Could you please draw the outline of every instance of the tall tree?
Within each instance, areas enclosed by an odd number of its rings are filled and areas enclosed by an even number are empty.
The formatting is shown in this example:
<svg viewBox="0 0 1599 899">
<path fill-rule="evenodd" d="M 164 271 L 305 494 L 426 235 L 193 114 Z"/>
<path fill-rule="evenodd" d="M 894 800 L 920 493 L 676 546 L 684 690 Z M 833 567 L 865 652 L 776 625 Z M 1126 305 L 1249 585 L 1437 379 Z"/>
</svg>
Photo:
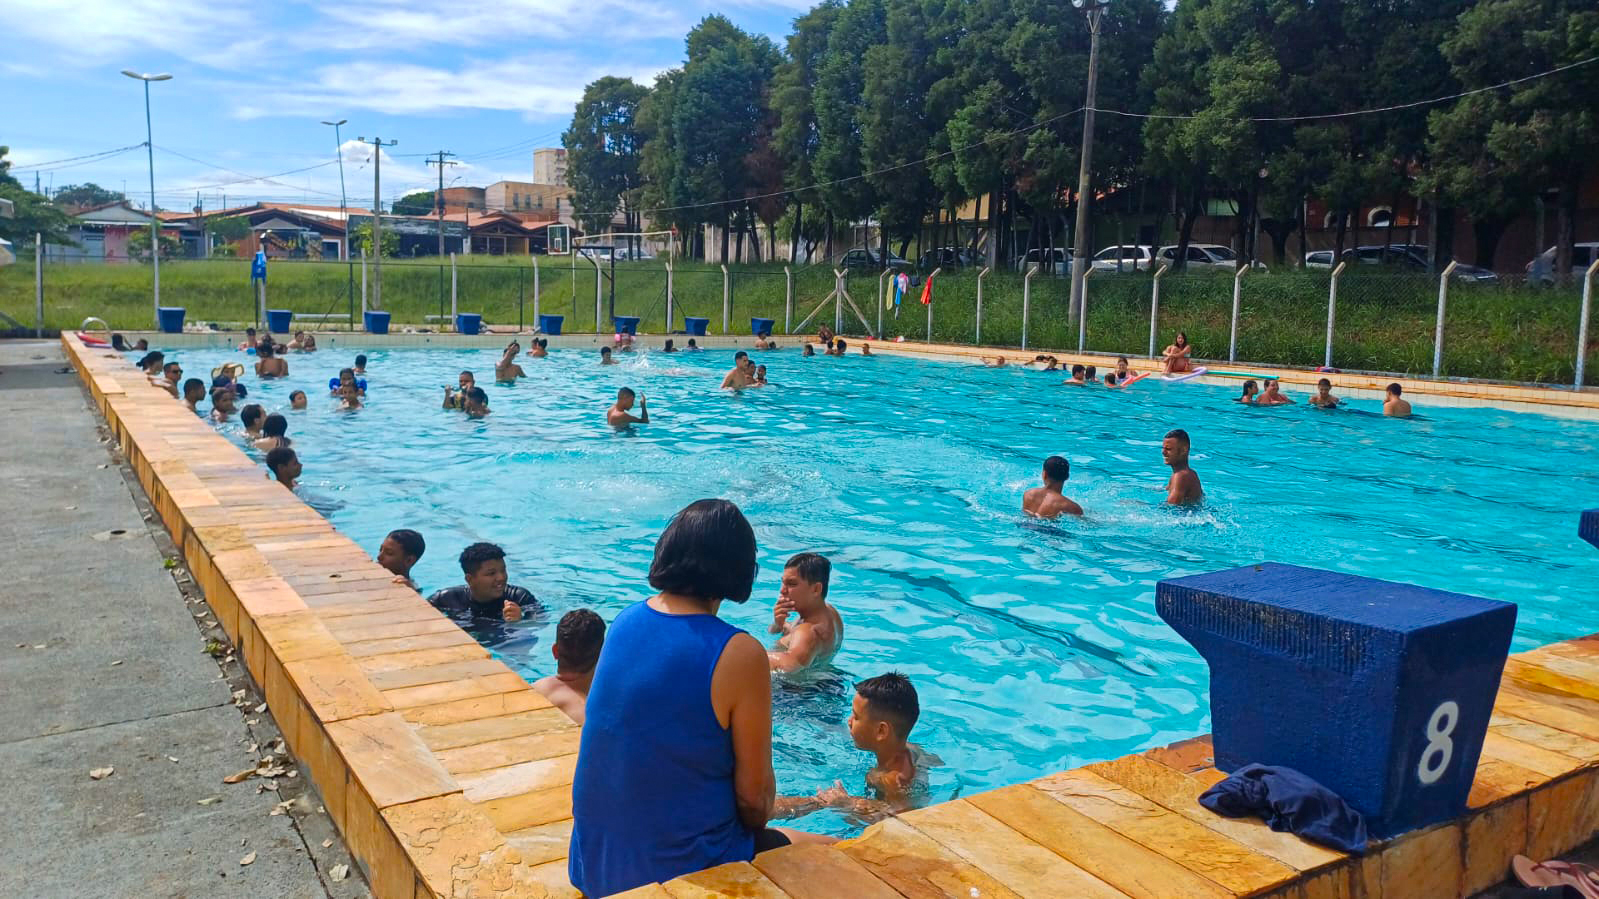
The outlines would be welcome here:
<svg viewBox="0 0 1599 899">
<path fill-rule="evenodd" d="M 810 224 L 805 220 L 805 207 L 819 202 L 820 192 L 807 187 L 817 180 L 813 164 L 820 140 L 813 95 L 820 69 L 826 59 L 828 40 L 842 6 L 839 0 L 825 1 L 796 19 L 787 41 L 787 57 L 775 73 L 769 105 L 776 117 L 771 144 L 782 164 L 783 183 L 790 189 L 793 205 L 788 221 L 791 244 L 791 262 L 796 260 L 802 241 L 812 247 L 822 234 L 821 220 L 813 215 Z M 811 258 L 807 249 L 806 262 Z"/>
<path fill-rule="evenodd" d="M 71 221 L 67 215 L 42 196 L 25 189 L 17 179 L 10 174 L 9 147 L 0 145 L 0 197 L 13 201 L 14 217 L 6 218 L 0 217 L 0 237 L 20 246 L 33 243 L 36 235 L 42 235 L 45 244 L 74 245 L 69 233 Z"/>
<path fill-rule="evenodd" d="M 642 178 L 640 165 L 643 145 L 637 123 L 638 110 L 649 90 L 627 78 L 607 76 L 588 84 L 577 106 L 571 125 L 562 136 L 563 146 L 568 150 L 568 177 L 574 191 L 573 203 L 577 216 L 591 230 L 604 230 L 620 207 L 631 225 L 636 217 Z"/>
<path fill-rule="evenodd" d="M 822 186 L 818 189 L 827 215 L 843 222 L 863 221 L 877 206 L 877 194 L 869 181 L 861 177 L 865 170 L 861 155 L 864 126 L 865 58 L 870 49 L 886 42 L 886 10 L 883 0 L 852 0 L 839 14 L 830 35 L 826 55 L 818 71 L 812 98 L 816 117 L 817 141 L 812 170 Z"/>
<path fill-rule="evenodd" d="M 437 209 L 435 205 L 435 192 L 430 190 L 409 193 L 393 202 L 391 206 L 390 213 L 394 215 L 411 216 L 422 216 L 433 215 L 437 213 Z"/>
<path fill-rule="evenodd" d="M 117 202 L 127 199 L 123 193 L 102 187 L 92 182 L 79 185 L 68 185 L 55 192 L 52 202 L 65 209 L 80 209 Z"/>
</svg>

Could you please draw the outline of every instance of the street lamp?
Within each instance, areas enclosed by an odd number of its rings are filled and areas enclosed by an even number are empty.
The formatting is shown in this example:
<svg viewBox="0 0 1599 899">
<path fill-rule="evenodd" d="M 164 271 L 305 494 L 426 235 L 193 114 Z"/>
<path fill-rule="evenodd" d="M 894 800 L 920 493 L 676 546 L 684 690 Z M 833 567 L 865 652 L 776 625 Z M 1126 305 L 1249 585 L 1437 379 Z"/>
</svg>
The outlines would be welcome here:
<svg viewBox="0 0 1599 899">
<path fill-rule="evenodd" d="M 159 74 L 138 73 L 125 68 L 121 73 L 126 76 L 143 82 L 145 99 L 147 126 L 147 139 L 146 143 L 149 168 L 151 235 L 151 248 L 153 264 L 153 292 L 157 327 L 159 327 L 160 289 L 159 262 L 159 241 L 158 222 L 153 173 L 153 135 L 151 125 L 149 90 L 149 82 L 170 80 L 173 76 L 165 73 Z"/>
<path fill-rule="evenodd" d="M 347 202 L 345 192 L 344 172 L 342 164 L 342 141 L 340 137 L 340 125 L 347 123 L 347 119 L 341 119 L 335 122 L 323 121 L 321 123 L 335 128 L 337 152 L 341 184 L 341 214 L 344 218 L 346 230 L 346 236 L 341 245 L 341 251 L 344 258 L 348 261 L 348 219 Z"/>
<path fill-rule="evenodd" d="M 1097 67 L 1101 19 L 1109 0 L 1073 0 L 1073 5 L 1086 13 L 1091 37 L 1086 99 L 1085 103 L 1078 189 L 1078 206 L 1073 238 L 1074 246 L 1070 296 L 1069 321 L 1075 321 L 1083 312 L 1084 281 L 1089 265 L 1088 227 L 1091 190 L 1091 162 L 1097 88 Z"/>
</svg>

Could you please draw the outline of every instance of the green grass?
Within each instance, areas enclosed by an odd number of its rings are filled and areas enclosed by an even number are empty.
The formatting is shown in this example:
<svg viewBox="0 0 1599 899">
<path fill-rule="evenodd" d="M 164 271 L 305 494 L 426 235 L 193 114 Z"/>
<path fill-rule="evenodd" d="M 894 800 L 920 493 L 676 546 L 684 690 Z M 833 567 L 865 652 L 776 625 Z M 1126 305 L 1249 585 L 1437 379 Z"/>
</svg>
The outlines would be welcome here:
<svg viewBox="0 0 1599 899">
<path fill-rule="evenodd" d="M 1536 289 L 1516 284 L 1483 285 L 1456 283 L 1450 287 L 1444 358 L 1445 375 L 1549 383 L 1571 383 L 1581 296 L 1576 288 Z M 1355 269 L 1341 278 L 1333 362 L 1339 368 L 1426 375 L 1431 372 L 1437 286 L 1435 277 Z M 1329 275 L 1324 272 L 1250 273 L 1243 282 L 1237 358 L 1262 363 L 1315 367 L 1323 362 Z M 119 330 L 151 327 L 150 269 L 141 265 L 58 264 L 46 266 L 46 328 L 75 328 L 86 316 L 97 315 Z M 1198 272 L 1163 277 L 1157 345 L 1164 346 L 1178 329 L 1186 330 L 1200 358 L 1227 358 L 1233 280 L 1229 272 Z M 248 263 L 239 259 L 171 262 L 162 267 L 163 304 L 187 307 L 189 321 L 244 323 L 256 319 Z M 1146 274 L 1096 275 L 1089 281 L 1088 349 L 1142 355 L 1148 348 L 1151 278 Z M 459 310 L 481 313 L 495 325 L 534 325 L 533 270 L 524 258 L 463 256 L 457 269 Z M 270 269 L 267 306 L 295 310 L 297 323 L 315 326 L 323 314 L 344 315 L 351 311 L 350 268 L 337 262 L 277 262 Z M 384 305 L 398 324 L 420 325 L 449 311 L 449 267 L 427 262 L 391 261 L 383 265 Z M 594 268 L 584 261 L 553 257 L 540 260 L 540 312 L 564 315 L 566 331 L 594 329 Z M 785 280 L 781 265 L 732 265 L 732 331 L 747 334 L 751 317 L 770 317 L 784 328 Z M 639 315 L 643 332 L 664 333 L 666 273 L 659 261 L 617 264 L 614 289 L 617 315 Z M 1032 282 L 1027 346 L 1070 350 L 1077 346 L 1077 328 L 1067 321 L 1068 279 L 1039 274 Z M 976 274 L 965 271 L 941 275 L 934 286 L 933 340 L 971 344 L 975 338 Z M 984 280 L 982 343 L 996 347 L 1021 345 L 1023 281 L 1017 272 L 995 271 Z M 721 331 L 723 282 L 719 266 L 684 261 L 675 268 L 675 330 L 685 314 L 710 318 L 712 334 Z M 0 310 L 30 326 L 34 318 L 33 269 L 25 262 L 0 270 Z M 796 325 L 832 291 L 833 275 L 826 266 L 794 267 Z M 884 336 L 927 339 L 927 312 L 912 295 L 897 317 L 884 312 Z M 878 278 L 863 273 L 850 277 L 849 291 L 875 329 Z M 1589 382 L 1599 384 L 1599 355 L 1590 354 Z M 846 306 L 846 331 L 862 330 Z M 809 325 L 834 319 L 831 305 Z M 361 269 L 354 267 L 357 312 Z M 602 282 L 608 308 L 611 284 Z"/>
</svg>

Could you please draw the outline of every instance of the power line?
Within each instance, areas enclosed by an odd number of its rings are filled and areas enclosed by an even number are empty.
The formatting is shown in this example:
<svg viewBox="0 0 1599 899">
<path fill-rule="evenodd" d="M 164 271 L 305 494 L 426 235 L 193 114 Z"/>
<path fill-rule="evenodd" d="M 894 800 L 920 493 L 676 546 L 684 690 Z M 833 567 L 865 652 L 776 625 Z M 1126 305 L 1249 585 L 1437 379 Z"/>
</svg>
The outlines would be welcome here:
<svg viewBox="0 0 1599 899">
<path fill-rule="evenodd" d="M 277 177 L 313 170 L 335 164 L 338 160 L 329 160 L 313 165 L 268 176 L 257 176 L 235 170 L 164 147 L 157 147 L 165 153 L 214 169 L 238 176 L 240 180 L 225 182 L 219 182 L 213 185 L 200 185 L 198 189 L 205 189 L 243 183 L 257 182 L 268 183 L 295 190 L 332 197 L 338 195 L 273 180 Z"/>
<path fill-rule="evenodd" d="M 61 164 L 66 163 L 73 163 L 83 160 L 91 161 L 116 155 L 143 147 L 145 143 L 141 142 L 132 145 L 100 152 L 45 162 L 35 163 L 24 165 L 14 165 L 10 167 L 10 171 L 41 170 L 54 166 L 69 167 Z"/>
</svg>

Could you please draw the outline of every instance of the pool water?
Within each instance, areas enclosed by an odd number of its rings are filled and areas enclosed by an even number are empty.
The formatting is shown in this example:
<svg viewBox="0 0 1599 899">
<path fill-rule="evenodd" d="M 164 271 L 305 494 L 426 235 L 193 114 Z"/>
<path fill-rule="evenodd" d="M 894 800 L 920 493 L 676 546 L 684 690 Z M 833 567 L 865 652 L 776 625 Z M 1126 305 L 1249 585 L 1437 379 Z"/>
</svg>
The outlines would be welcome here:
<svg viewBox="0 0 1599 899">
<path fill-rule="evenodd" d="M 638 354 L 611 368 L 574 349 L 520 362 L 531 376 L 509 387 L 489 382 L 497 350 L 398 349 L 369 351 L 367 406 L 347 412 L 327 397 L 326 382 L 354 351 L 289 356 L 290 379 L 263 383 L 249 374 L 250 401 L 284 412 L 304 467 L 301 494 L 371 553 L 391 528 L 419 529 L 429 548 L 413 574 L 427 592 L 462 581 L 455 558 L 464 544 L 485 539 L 506 547 L 512 580 L 536 592 L 549 615 L 479 636 L 530 680 L 554 671 L 548 645 L 560 614 L 587 605 L 607 618 L 645 596 L 653 543 L 672 514 L 694 499 L 721 496 L 739 503 L 756 529 L 762 567 L 754 599 L 722 614 L 764 641 L 784 559 L 805 549 L 826 553 L 835 563 L 831 597 L 846 621 L 846 641 L 829 668 L 775 686 L 776 762 L 780 794 L 809 794 L 838 780 L 858 794 L 872 759 L 852 748 L 845 727 L 854 681 L 893 669 L 909 674 L 920 692 L 922 714 L 912 738 L 944 762 L 930 774 L 932 798 L 940 801 L 1208 731 L 1205 664 L 1152 610 L 1157 580 L 1267 560 L 1317 566 L 1518 602 L 1517 650 L 1598 630 L 1591 548 L 1576 538 L 1577 510 L 1599 495 L 1599 424 L 1488 409 L 1431 409 L 1417 396 L 1418 419 L 1386 420 L 1373 400 L 1337 410 L 1238 407 L 1229 388 L 1144 382 L 1126 391 L 1062 387 L 1063 375 L 900 358 L 803 358 L 793 349 L 755 355 L 770 367 L 771 388 L 732 393 L 717 389 L 732 353 Z M 1019 514 L 1020 495 L 1052 452 L 1070 458 L 1068 493 L 1088 510 L 1085 520 L 1041 524 Z M 1165 509 L 1160 439 L 1172 427 L 1188 429 L 1208 499 L 1196 512 Z M 443 388 L 464 368 L 480 373 L 494 413 L 479 422 L 440 408 Z M 654 423 L 618 434 L 603 416 L 622 384 L 647 394 Z M 176 350 L 190 374 L 248 356 L 223 350 Z M 843 834 L 859 826 L 829 810 L 799 821 L 805 827 Z M 311 395 L 309 410 L 286 410 L 293 388 Z M 242 443 L 236 419 L 221 430 Z"/>
</svg>

